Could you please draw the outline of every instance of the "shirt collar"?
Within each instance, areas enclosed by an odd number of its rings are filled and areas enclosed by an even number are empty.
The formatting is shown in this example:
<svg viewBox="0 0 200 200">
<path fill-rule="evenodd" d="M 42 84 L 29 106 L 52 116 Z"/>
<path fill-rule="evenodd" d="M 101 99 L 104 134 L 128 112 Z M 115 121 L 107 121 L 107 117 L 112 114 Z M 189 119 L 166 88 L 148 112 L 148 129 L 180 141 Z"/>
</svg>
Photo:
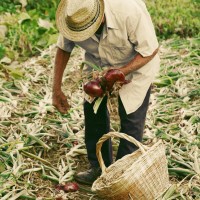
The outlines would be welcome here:
<svg viewBox="0 0 200 200">
<path fill-rule="evenodd" d="M 105 7 L 105 14 L 106 22 L 105 26 L 103 30 L 103 39 L 107 36 L 108 32 L 108 29 L 118 29 L 118 27 L 116 23 L 115 17 L 111 9 L 110 8 L 110 4 L 109 6 L 108 2 L 104 1 Z M 99 41 L 95 35 L 93 35 L 92 38 L 94 40 L 98 42 L 99 42 Z"/>
<path fill-rule="evenodd" d="M 105 10 L 106 24 L 107 28 L 118 29 L 116 22 L 116 19 L 115 21 L 114 16 L 112 10 L 111 10 L 109 5 L 108 2 L 104 1 L 105 3 Z"/>
</svg>

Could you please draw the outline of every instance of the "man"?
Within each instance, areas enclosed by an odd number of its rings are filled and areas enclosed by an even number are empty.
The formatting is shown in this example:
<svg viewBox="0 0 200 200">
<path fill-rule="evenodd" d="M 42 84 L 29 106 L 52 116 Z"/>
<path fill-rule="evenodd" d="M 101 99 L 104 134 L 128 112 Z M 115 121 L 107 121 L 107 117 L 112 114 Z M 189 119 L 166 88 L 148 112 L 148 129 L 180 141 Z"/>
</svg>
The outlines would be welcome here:
<svg viewBox="0 0 200 200">
<path fill-rule="evenodd" d="M 76 44 L 85 49 L 85 59 L 90 62 L 101 67 L 108 67 L 118 69 L 125 75 L 127 80 L 130 80 L 130 83 L 123 85 L 119 92 L 118 105 L 121 127 L 121 131 L 141 141 L 143 133 L 144 126 L 149 100 L 151 84 L 155 76 L 159 69 L 158 44 L 151 19 L 143 1 L 139 0 L 61 0 L 56 15 L 56 21 L 60 34 L 57 45 L 58 46 L 55 63 L 53 87 L 53 105 L 62 113 L 66 113 L 70 107 L 67 101 L 67 97 L 62 93 L 61 86 L 63 73 L 70 57 L 71 52 Z M 110 127 L 109 114 L 106 106 L 107 98 L 105 96 L 96 114 L 94 114 L 93 109 L 94 101 L 91 103 L 86 100 L 84 102 L 85 128 L 85 140 L 89 162 L 92 167 L 87 171 L 78 173 L 74 178 L 78 181 L 87 184 L 92 184 L 101 173 L 96 155 L 96 143 L 102 135 L 109 132 Z M 136 146 L 127 141 L 121 139 L 116 159 L 119 159 L 125 155 L 131 153 L 137 149 Z M 112 153 L 110 140 L 103 144 L 102 153 L 105 164 L 108 166 L 112 163 Z"/>
</svg>

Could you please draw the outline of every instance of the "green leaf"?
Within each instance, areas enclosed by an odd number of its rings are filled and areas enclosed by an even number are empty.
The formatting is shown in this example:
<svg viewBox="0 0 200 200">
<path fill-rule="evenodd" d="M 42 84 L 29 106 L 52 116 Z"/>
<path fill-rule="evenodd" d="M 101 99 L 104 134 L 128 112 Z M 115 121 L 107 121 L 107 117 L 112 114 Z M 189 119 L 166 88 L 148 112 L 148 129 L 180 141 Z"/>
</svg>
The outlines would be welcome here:
<svg viewBox="0 0 200 200">
<path fill-rule="evenodd" d="M 19 0 L 19 1 L 22 5 L 23 8 L 27 6 L 27 0 Z"/>
<path fill-rule="evenodd" d="M 21 24 L 25 21 L 28 20 L 32 19 L 31 18 L 30 16 L 27 12 L 23 12 L 19 14 L 21 15 L 18 16 L 18 23 Z"/>
<path fill-rule="evenodd" d="M 0 42 L 3 42 L 5 40 L 7 32 L 7 26 L 3 25 L 0 25 Z"/>
<path fill-rule="evenodd" d="M 96 114 L 101 103 L 104 97 L 99 97 L 95 102 L 95 103 L 93 107 L 94 113 Z"/>
<path fill-rule="evenodd" d="M 5 55 L 5 49 L 3 45 L 1 43 L 0 46 L 0 59 L 2 59 Z"/>
<path fill-rule="evenodd" d="M 0 162 L 0 173 L 4 172 L 6 170 L 5 166 L 1 160 Z"/>
<path fill-rule="evenodd" d="M 49 30 L 49 29 L 53 27 L 53 24 L 48 20 L 46 20 L 39 18 L 38 23 L 39 26 Z"/>
<path fill-rule="evenodd" d="M 13 70 L 10 72 L 11 76 L 15 79 L 19 79 L 23 78 L 24 75 L 23 72 L 17 69 Z"/>
<path fill-rule="evenodd" d="M 9 74 L 15 79 L 20 79 L 24 77 L 24 73 L 21 68 L 17 67 L 9 66 L 5 65 L 1 65 L 1 67 L 7 70 L 8 70 Z"/>
<path fill-rule="evenodd" d="M 102 71 L 102 68 L 90 62 L 86 61 L 84 61 L 83 64 L 85 64 L 94 69 L 94 70 L 101 71 Z"/>
<path fill-rule="evenodd" d="M 48 42 L 48 46 L 56 43 L 58 36 L 58 34 L 52 34 L 54 35 L 50 35 L 49 38 Z"/>
</svg>

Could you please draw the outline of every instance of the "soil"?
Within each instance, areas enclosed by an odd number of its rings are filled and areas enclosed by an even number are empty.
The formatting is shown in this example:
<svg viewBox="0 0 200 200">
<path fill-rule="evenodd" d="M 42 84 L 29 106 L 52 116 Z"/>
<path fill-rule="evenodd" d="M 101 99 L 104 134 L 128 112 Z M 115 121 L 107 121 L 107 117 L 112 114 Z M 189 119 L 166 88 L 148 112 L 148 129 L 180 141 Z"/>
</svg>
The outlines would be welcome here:
<svg viewBox="0 0 200 200">
<path fill-rule="evenodd" d="M 96 194 L 91 191 L 91 186 L 83 184 L 78 183 L 79 188 L 80 189 L 76 192 L 71 193 L 73 192 L 67 194 L 67 200 L 70 199 L 77 200 L 104 200 L 96 195 Z M 77 158 L 77 166 L 76 173 L 87 170 L 89 168 L 89 164 L 87 158 L 87 156 L 80 156 L 78 157 Z M 57 199 L 60 200 L 66 200 L 65 198 L 61 199 Z"/>
</svg>

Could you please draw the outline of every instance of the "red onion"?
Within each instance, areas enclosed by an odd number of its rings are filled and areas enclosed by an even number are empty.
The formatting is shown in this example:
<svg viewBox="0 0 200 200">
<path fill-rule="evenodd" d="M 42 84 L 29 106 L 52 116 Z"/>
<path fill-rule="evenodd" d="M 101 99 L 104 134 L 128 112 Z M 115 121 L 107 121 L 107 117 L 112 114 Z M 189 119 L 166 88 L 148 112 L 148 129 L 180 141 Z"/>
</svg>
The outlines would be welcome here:
<svg viewBox="0 0 200 200">
<path fill-rule="evenodd" d="M 110 69 L 110 71 L 109 69 L 103 77 L 102 76 L 102 81 L 105 83 L 107 91 L 111 91 L 114 84 L 116 82 L 126 83 L 125 76 L 122 71 L 121 71 L 117 69 Z"/>
<path fill-rule="evenodd" d="M 70 182 L 66 183 L 63 187 L 63 190 L 66 192 L 74 192 L 78 190 L 79 188 L 78 184 L 74 182 Z"/>
<path fill-rule="evenodd" d="M 69 182 L 67 183 L 63 184 L 65 185 L 57 185 L 56 188 L 58 190 L 62 190 L 66 192 L 76 192 L 79 188 L 78 184 L 74 182 Z"/>
<path fill-rule="evenodd" d="M 63 185 L 62 185 L 59 184 L 55 186 L 55 189 L 59 191 L 59 190 L 63 190 Z"/>
<path fill-rule="evenodd" d="M 94 79 L 96 80 L 92 80 L 85 84 L 84 86 L 84 90 L 86 93 L 87 94 L 92 97 L 102 97 L 104 93 L 104 91 L 101 86 L 100 81 L 99 79 Z"/>
<path fill-rule="evenodd" d="M 108 70 L 106 74 L 103 76 L 106 80 L 111 82 L 115 81 L 116 83 L 116 81 L 120 82 L 124 82 L 125 80 L 125 76 L 123 72 L 117 69 L 111 69 L 109 70 Z"/>
</svg>

